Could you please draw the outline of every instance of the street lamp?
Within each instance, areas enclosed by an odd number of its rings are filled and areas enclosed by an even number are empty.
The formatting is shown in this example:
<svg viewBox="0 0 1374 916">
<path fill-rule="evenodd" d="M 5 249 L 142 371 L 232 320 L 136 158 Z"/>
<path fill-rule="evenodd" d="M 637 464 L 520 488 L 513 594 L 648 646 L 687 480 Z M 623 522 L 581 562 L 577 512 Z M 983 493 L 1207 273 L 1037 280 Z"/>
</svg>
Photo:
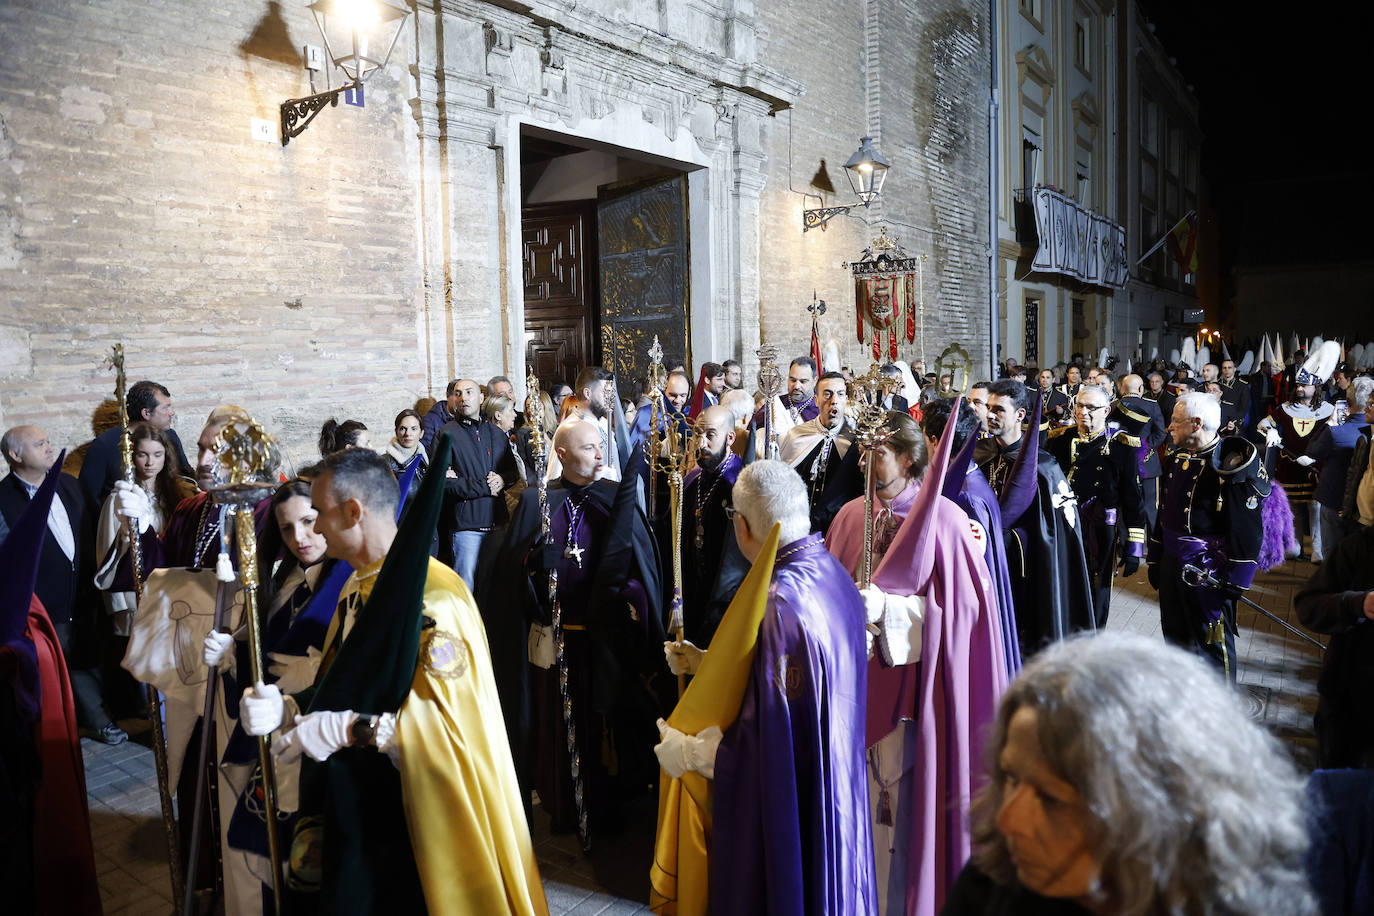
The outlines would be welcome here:
<svg viewBox="0 0 1374 916">
<path fill-rule="evenodd" d="M 844 165 L 852 190 L 866 209 L 879 196 L 890 164 L 875 150 L 871 137 L 864 136 L 858 149 Z M 827 222 L 833 217 L 851 211 L 852 205 L 803 210 L 803 232 L 819 227 L 824 230 Z"/>
<path fill-rule="evenodd" d="M 386 65 L 410 10 L 384 0 L 316 0 L 308 6 L 314 17 L 332 64 L 342 70 L 349 80 L 348 84 L 303 98 L 286 100 L 281 106 L 282 146 L 301 133 L 326 105 L 337 106 L 339 94 L 352 90 L 361 90 L 363 82 Z M 376 52 L 378 48 L 384 49 L 379 57 Z"/>
</svg>

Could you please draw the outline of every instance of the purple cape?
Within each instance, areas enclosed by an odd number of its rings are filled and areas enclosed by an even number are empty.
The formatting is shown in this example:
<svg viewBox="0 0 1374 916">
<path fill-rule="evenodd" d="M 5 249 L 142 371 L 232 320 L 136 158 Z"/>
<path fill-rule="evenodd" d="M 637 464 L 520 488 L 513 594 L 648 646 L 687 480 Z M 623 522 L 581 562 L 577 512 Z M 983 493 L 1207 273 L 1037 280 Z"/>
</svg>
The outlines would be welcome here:
<svg viewBox="0 0 1374 916">
<path fill-rule="evenodd" d="M 710 888 L 711 912 L 717 916 L 771 914 L 867 914 L 875 911 L 876 895 L 868 801 L 863 722 L 866 699 L 864 605 L 850 578 L 814 533 L 780 549 L 751 674 L 739 716 L 721 742 L 715 764 Z"/>
<path fill-rule="evenodd" d="M 1004 658 L 1007 667 L 1008 679 L 1014 678 L 1021 668 L 1021 655 L 1004 541 L 1004 530 L 999 501 L 981 471 L 975 467 L 970 467 L 962 487 L 954 500 L 965 512 L 971 520 L 978 522 L 983 529 L 985 559 L 992 579 L 993 591 L 996 596 Z"/>
</svg>

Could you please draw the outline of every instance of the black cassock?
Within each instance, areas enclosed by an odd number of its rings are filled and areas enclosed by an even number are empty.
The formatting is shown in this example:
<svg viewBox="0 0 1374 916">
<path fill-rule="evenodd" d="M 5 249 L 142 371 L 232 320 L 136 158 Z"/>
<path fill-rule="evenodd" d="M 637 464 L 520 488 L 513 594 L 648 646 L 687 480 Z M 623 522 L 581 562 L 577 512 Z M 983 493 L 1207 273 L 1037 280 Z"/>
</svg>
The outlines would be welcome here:
<svg viewBox="0 0 1374 916">
<path fill-rule="evenodd" d="M 536 488 L 525 491 L 498 550 L 487 554 L 492 567 L 479 581 L 478 603 L 485 622 L 501 706 L 523 793 L 534 786 L 558 828 L 575 824 L 565 731 L 557 686 L 557 668 L 532 667 L 528 654 L 531 623 L 549 624 L 548 570 L 556 567 L 570 694 L 578 735 L 587 806 L 595 829 L 619 796 L 652 782 L 657 768 L 652 749 L 658 737 L 654 719 L 670 710 L 676 692 L 661 650 L 665 634 L 658 556 L 646 520 L 633 499 L 637 472 L 627 474 L 628 485 L 598 480 L 582 488 L 560 480 L 549 483 L 547 503 L 551 526 L 549 543 L 540 545 L 541 516 Z"/>
</svg>

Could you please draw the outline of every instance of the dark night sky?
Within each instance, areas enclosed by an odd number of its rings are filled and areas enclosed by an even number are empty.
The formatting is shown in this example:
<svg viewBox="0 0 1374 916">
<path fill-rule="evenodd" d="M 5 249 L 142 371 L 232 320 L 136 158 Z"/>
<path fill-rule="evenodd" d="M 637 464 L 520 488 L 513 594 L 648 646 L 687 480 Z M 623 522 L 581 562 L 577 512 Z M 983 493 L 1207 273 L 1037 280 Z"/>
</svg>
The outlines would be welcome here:
<svg viewBox="0 0 1374 916">
<path fill-rule="evenodd" d="M 1370 15 L 1354 4 L 1289 3 L 1279 7 L 1264 3 L 1241 4 L 1214 0 L 1140 0 L 1163 45 L 1177 58 L 1180 72 L 1196 87 L 1204 136 L 1203 169 L 1221 225 L 1223 277 L 1234 264 L 1325 263 L 1363 259 L 1363 228 L 1374 214 L 1374 146 L 1368 139 L 1374 125 L 1374 111 L 1366 87 L 1374 45 L 1370 40 Z"/>
</svg>

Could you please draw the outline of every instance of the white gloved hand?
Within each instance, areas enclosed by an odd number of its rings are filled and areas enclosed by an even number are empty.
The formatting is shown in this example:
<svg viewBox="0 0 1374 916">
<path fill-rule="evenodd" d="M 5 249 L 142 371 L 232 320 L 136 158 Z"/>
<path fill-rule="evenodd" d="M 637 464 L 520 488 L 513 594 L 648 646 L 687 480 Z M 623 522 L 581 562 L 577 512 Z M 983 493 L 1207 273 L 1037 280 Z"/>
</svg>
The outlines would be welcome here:
<svg viewBox="0 0 1374 916">
<path fill-rule="evenodd" d="M 294 717 L 295 727 L 279 736 L 273 743 L 271 752 L 285 763 L 291 763 L 304 752 L 316 761 L 323 762 L 331 755 L 351 743 L 350 729 L 360 716 L 354 711 L 319 711 Z"/>
<path fill-rule="evenodd" d="M 924 610 L 924 599 L 920 596 L 904 596 L 888 594 L 879 636 L 876 641 L 877 648 L 883 662 L 888 665 L 903 665 L 915 663 L 921 659 L 922 633 Z"/>
<path fill-rule="evenodd" d="M 154 514 L 150 497 L 147 491 L 140 486 L 125 480 L 118 480 L 115 485 L 114 491 L 116 515 L 131 522 L 140 534 L 152 525 Z"/>
<path fill-rule="evenodd" d="M 223 661 L 234 641 L 232 634 L 212 629 L 207 635 L 203 644 L 203 661 L 208 668 L 218 668 Z"/>
<path fill-rule="evenodd" d="M 1282 446 L 1282 437 L 1277 428 L 1270 426 L 1265 433 L 1267 447 L 1273 447 L 1277 448 Z"/>
<path fill-rule="evenodd" d="M 1297 456 L 1295 460 L 1298 465 L 1305 467 L 1309 467 L 1315 463 L 1315 459 L 1307 455 Z"/>
<path fill-rule="evenodd" d="M 664 641 L 664 651 L 668 666 L 672 674 L 676 676 L 685 675 L 694 675 L 698 670 L 706 652 L 689 641 Z"/>
<path fill-rule="evenodd" d="M 378 716 L 375 726 L 374 744 L 379 751 L 384 752 L 398 770 L 400 754 L 399 743 L 399 736 L 396 730 L 396 718 L 394 713 L 383 713 Z"/>
<path fill-rule="evenodd" d="M 723 734 L 719 726 L 710 726 L 696 735 L 688 735 L 670 726 L 661 718 L 657 720 L 661 741 L 654 749 L 664 771 L 674 778 L 679 778 L 689 770 L 698 772 L 709 779 L 714 777 L 714 764 Z"/>
<path fill-rule="evenodd" d="M 876 586 L 871 585 L 859 590 L 864 600 L 867 622 L 876 624 L 882 620 L 885 604 L 886 594 Z"/>
<path fill-rule="evenodd" d="M 313 684 L 323 655 L 319 650 L 311 645 L 304 656 L 281 653 L 268 653 L 269 664 L 268 673 L 275 678 L 276 685 L 283 694 L 292 695 L 300 692 Z"/>
<path fill-rule="evenodd" d="M 283 724 L 284 710 L 284 702 L 279 688 L 275 685 L 269 685 L 260 682 L 245 690 L 240 701 L 239 714 L 240 723 L 246 733 L 253 736 L 261 736 L 268 735 Z"/>
</svg>

